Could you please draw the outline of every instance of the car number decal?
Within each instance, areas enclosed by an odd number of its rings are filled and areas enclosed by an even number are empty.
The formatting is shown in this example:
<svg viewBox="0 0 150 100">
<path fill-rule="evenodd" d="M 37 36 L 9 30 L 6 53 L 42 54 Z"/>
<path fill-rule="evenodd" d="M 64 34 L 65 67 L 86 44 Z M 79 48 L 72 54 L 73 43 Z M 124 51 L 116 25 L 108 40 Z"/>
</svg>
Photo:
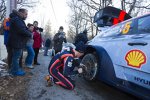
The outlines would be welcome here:
<svg viewBox="0 0 150 100">
<path fill-rule="evenodd" d="M 130 26 L 132 22 L 127 22 L 124 26 L 122 32 L 122 34 L 127 34 L 129 31 L 131 26 Z"/>
<path fill-rule="evenodd" d="M 146 63 L 146 57 L 144 53 L 142 51 L 138 50 L 131 50 L 126 54 L 125 59 L 127 61 L 127 65 L 135 68 L 141 68 L 141 65 Z"/>
</svg>

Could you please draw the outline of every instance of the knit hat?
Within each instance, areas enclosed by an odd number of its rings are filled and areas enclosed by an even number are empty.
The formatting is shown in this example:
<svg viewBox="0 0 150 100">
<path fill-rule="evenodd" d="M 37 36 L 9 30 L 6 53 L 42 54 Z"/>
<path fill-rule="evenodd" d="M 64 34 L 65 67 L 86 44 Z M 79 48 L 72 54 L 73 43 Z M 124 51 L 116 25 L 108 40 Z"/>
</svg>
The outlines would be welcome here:
<svg viewBox="0 0 150 100">
<path fill-rule="evenodd" d="M 59 29 L 64 29 L 63 26 L 60 26 Z"/>
<path fill-rule="evenodd" d="M 75 50 L 81 53 L 84 53 L 86 49 L 86 45 L 81 41 L 82 42 L 78 42 L 76 45 L 76 49 Z"/>
</svg>

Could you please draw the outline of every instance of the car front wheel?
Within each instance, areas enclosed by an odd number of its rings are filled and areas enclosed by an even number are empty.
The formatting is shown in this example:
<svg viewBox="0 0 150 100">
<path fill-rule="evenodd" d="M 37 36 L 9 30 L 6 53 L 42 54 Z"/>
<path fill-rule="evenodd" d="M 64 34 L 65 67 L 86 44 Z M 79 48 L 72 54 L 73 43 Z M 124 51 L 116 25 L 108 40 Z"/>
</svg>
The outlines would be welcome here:
<svg viewBox="0 0 150 100">
<path fill-rule="evenodd" d="M 85 80 L 91 81 L 95 79 L 96 77 L 96 76 L 98 69 L 98 65 L 96 57 L 94 54 L 88 53 L 90 54 L 86 54 L 83 58 L 81 62 L 82 65 L 83 63 L 84 67 L 85 65 L 86 71 L 83 76 L 84 76 Z"/>
</svg>

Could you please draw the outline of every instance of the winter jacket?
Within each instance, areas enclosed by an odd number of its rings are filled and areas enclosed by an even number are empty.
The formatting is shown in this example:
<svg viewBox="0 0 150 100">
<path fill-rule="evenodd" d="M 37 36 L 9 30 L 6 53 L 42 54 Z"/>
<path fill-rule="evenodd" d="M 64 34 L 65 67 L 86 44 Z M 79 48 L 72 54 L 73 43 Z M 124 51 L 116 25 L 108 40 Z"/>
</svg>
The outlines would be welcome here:
<svg viewBox="0 0 150 100">
<path fill-rule="evenodd" d="M 27 40 L 27 38 L 30 38 L 32 33 L 30 32 L 26 26 L 25 22 L 24 21 L 17 13 L 13 12 L 11 13 L 12 17 L 10 21 L 10 33 L 8 39 L 8 46 L 9 46 L 16 49 L 23 49 L 25 47 Z"/>
<path fill-rule="evenodd" d="M 63 32 L 59 32 L 57 33 L 56 33 L 53 39 L 54 45 L 54 49 L 56 53 L 61 51 L 63 42 L 65 42 L 66 44 L 67 41 L 65 36 Z"/>
<path fill-rule="evenodd" d="M 34 44 L 33 42 L 33 48 L 40 48 L 42 43 L 42 40 L 41 35 L 38 31 L 34 30 L 33 35 Z"/>
<path fill-rule="evenodd" d="M 51 41 L 49 38 L 47 40 L 46 38 L 45 47 L 50 47 Z"/>
</svg>

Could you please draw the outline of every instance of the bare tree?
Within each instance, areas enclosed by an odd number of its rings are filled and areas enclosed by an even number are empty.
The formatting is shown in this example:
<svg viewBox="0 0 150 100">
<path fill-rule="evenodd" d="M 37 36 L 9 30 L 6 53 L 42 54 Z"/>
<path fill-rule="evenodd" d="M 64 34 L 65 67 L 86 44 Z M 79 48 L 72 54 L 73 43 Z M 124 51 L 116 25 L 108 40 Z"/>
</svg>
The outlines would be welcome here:
<svg viewBox="0 0 150 100">
<path fill-rule="evenodd" d="M 35 7 L 36 5 L 39 1 L 40 0 L 17 0 L 17 8 L 25 7 L 32 8 L 30 7 Z M 3 20 L 6 16 L 6 0 L 0 0 L 0 22 L 4 21 Z"/>
<path fill-rule="evenodd" d="M 112 4 L 112 1 L 110 0 L 99 0 L 99 2 L 98 2 L 94 0 L 72 0 L 68 2 L 68 4 L 71 9 L 73 13 L 70 20 L 70 25 L 72 25 L 72 31 L 74 28 L 75 32 L 73 33 L 77 34 L 85 29 L 85 28 L 89 30 L 88 31 L 93 38 L 95 36 L 97 27 L 96 26 L 93 22 L 93 16 L 95 15 L 95 11 L 96 12 L 100 9 L 110 5 Z"/>
<path fill-rule="evenodd" d="M 48 37 L 46 36 L 51 36 L 52 34 L 51 30 L 52 32 L 51 28 L 51 24 L 50 20 L 49 20 L 46 25 L 45 28 L 45 36 Z"/>
<path fill-rule="evenodd" d="M 74 39 L 76 35 L 75 30 L 74 32 L 73 26 L 69 26 L 69 30 L 67 32 L 67 41 L 70 42 L 74 42 Z"/>
<path fill-rule="evenodd" d="M 25 7 L 29 7 L 30 8 L 35 7 L 38 2 L 41 2 L 38 0 L 17 0 L 17 8 Z"/>
<path fill-rule="evenodd" d="M 88 29 L 92 36 L 93 37 L 95 36 L 98 28 L 96 26 L 93 22 L 93 16 L 96 14 L 94 13 L 105 7 L 109 6 L 113 6 L 112 4 L 113 0 L 69 0 L 68 3 L 68 4 L 72 11 L 72 16 L 70 17 L 70 21 L 71 31 L 75 31 L 70 33 L 72 33 L 77 34 L 83 30 L 84 28 L 88 28 Z M 120 9 L 124 10 L 129 14 L 132 16 L 136 16 L 144 13 L 150 11 L 150 4 L 149 0 L 122 0 L 118 1 L 120 4 Z"/>
<path fill-rule="evenodd" d="M 3 19 L 6 15 L 6 5 L 5 7 L 6 3 L 5 0 L 1 0 L 0 3 L 0 21 L 1 23 Z"/>
<path fill-rule="evenodd" d="M 133 16 L 137 16 L 139 14 L 144 14 L 146 12 L 150 11 L 150 4 L 149 0 L 122 0 L 121 2 L 121 6 L 123 10 L 124 10 L 129 14 Z"/>
</svg>

